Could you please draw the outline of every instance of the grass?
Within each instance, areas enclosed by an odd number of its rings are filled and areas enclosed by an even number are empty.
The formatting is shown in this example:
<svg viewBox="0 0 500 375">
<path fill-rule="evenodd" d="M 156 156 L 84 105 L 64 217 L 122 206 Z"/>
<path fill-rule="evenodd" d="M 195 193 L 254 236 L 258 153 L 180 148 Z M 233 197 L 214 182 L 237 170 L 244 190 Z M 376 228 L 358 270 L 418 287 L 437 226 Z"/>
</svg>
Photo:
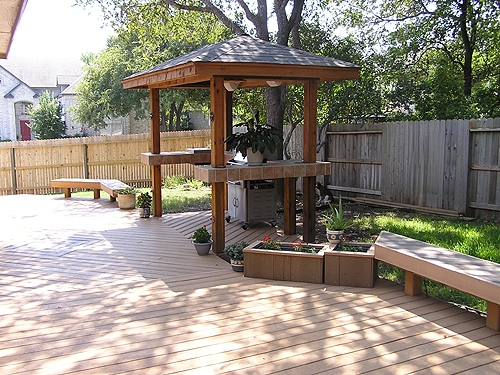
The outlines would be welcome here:
<svg viewBox="0 0 500 375">
<path fill-rule="evenodd" d="M 467 221 L 447 219 L 434 216 L 414 214 L 397 215 L 391 212 L 380 216 L 355 219 L 355 225 L 374 234 L 384 230 L 388 231 L 473 256 L 495 262 L 500 264 L 500 251 L 498 247 L 500 240 L 500 227 L 494 224 L 478 220 Z M 469 307 L 481 311 L 487 310 L 485 301 L 434 282 L 428 281 L 425 284 L 428 294 L 437 298 Z M 380 262 L 379 269 L 379 276 L 404 284 L 404 271 Z"/>
</svg>

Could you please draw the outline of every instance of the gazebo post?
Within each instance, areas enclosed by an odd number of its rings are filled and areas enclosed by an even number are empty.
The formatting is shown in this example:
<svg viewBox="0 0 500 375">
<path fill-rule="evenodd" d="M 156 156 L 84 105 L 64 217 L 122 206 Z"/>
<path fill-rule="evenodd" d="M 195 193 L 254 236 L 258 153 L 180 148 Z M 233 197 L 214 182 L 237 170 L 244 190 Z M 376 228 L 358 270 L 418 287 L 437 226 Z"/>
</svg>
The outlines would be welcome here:
<svg viewBox="0 0 500 375">
<path fill-rule="evenodd" d="M 211 126 L 211 166 L 215 168 L 225 168 L 225 155 L 224 138 L 226 131 L 226 90 L 224 86 L 224 79 L 220 77 L 212 77 L 210 81 L 210 96 L 211 110 L 210 114 Z M 225 181 L 220 182 L 212 182 L 212 233 L 213 241 L 212 252 L 219 253 L 223 252 L 225 245 L 225 217 L 224 213 L 225 205 Z"/>
<path fill-rule="evenodd" d="M 150 88 L 150 95 L 150 152 L 153 154 L 160 154 L 161 150 L 160 131 L 160 100 L 159 89 L 155 88 Z M 161 165 L 151 165 L 150 169 L 151 171 L 153 198 L 153 215 L 156 217 L 162 217 L 162 199 L 161 192 L 162 184 Z"/>
<path fill-rule="evenodd" d="M 304 113 L 303 146 L 304 150 L 303 157 L 304 162 L 312 163 L 316 162 L 317 123 L 317 90 L 318 84 L 317 80 L 309 80 L 304 83 Z M 303 177 L 303 241 L 314 243 L 315 240 L 315 211 L 316 207 L 315 202 L 315 192 L 316 176 Z"/>
</svg>

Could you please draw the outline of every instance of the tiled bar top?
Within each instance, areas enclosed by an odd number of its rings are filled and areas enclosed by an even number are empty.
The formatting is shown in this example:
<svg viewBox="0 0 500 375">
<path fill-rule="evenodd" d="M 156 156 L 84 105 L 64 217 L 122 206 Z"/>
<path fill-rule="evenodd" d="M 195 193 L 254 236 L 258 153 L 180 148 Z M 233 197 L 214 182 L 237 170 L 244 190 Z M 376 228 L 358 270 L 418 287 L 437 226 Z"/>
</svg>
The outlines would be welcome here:
<svg viewBox="0 0 500 375">
<path fill-rule="evenodd" d="M 211 164 L 211 155 L 210 150 L 206 151 L 200 151 L 200 152 L 187 149 L 189 150 L 186 151 L 163 152 L 158 154 L 148 153 L 141 153 L 141 163 L 147 165 L 177 164 L 187 163 L 192 164 Z M 230 160 L 234 155 L 234 153 L 225 153 L 226 160 Z"/>
<path fill-rule="evenodd" d="M 329 162 L 325 162 L 305 163 L 301 161 L 293 160 L 288 160 L 284 161 L 271 161 L 266 163 L 261 166 L 235 165 L 228 165 L 224 168 L 216 168 L 209 166 L 194 166 L 194 178 L 208 183 L 215 182 L 223 182 L 241 180 L 280 179 L 278 178 L 305 177 L 323 175 L 330 175 L 331 171 Z"/>
</svg>

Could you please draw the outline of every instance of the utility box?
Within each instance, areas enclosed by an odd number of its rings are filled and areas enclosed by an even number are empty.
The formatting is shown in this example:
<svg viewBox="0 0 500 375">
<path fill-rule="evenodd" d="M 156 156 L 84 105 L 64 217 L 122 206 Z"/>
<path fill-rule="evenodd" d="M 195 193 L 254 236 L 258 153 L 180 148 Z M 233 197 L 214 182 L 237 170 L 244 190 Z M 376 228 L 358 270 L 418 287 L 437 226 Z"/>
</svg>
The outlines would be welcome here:
<svg viewBox="0 0 500 375">
<path fill-rule="evenodd" d="M 232 217 L 237 219 L 243 222 L 242 227 L 245 230 L 251 222 L 267 222 L 274 226 L 276 225 L 276 186 L 274 180 L 244 180 L 240 181 L 230 181 L 227 183 L 228 187 L 228 217 L 225 219 L 229 222 Z"/>
</svg>

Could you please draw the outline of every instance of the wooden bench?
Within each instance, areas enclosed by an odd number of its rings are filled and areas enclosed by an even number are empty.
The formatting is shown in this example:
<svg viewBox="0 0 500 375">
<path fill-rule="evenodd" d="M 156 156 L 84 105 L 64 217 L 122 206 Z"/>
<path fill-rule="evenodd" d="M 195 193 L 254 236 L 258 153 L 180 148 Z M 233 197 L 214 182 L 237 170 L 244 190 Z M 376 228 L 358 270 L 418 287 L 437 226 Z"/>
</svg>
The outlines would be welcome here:
<svg viewBox="0 0 500 375">
<path fill-rule="evenodd" d="M 103 190 L 108 193 L 112 202 L 116 201 L 117 193 L 118 190 L 131 187 L 119 180 L 113 179 L 89 179 L 67 178 L 60 179 L 51 180 L 51 186 L 55 188 L 63 188 L 65 198 L 71 197 L 71 188 L 93 189 L 94 193 L 94 199 L 100 199 L 100 191 Z"/>
<path fill-rule="evenodd" d="M 405 293 L 413 296 L 421 294 L 422 278 L 426 278 L 480 298 L 487 301 L 487 311 L 486 326 L 494 330 L 500 331 L 500 264 L 481 259 L 450 250 L 431 245 L 427 243 L 384 231 L 380 235 L 374 245 L 375 258 L 386 263 L 405 270 Z"/>
</svg>

